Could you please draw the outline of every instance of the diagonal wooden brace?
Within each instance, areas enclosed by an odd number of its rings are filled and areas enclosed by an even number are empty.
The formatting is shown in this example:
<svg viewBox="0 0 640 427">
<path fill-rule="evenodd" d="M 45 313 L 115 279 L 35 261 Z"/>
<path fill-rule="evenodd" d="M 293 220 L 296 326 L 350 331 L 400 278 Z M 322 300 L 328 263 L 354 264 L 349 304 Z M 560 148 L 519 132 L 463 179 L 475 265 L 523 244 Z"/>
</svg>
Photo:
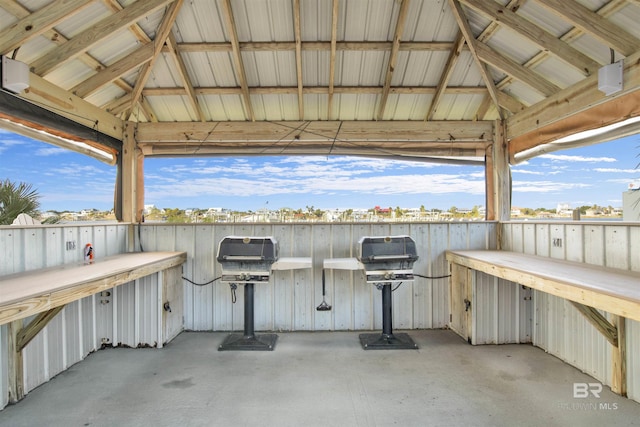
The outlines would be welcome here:
<svg viewBox="0 0 640 427">
<path fill-rule="evenodd" d="M 32 339 L 36 337 L 39 332 L 64 308 L 64 305 L 53 308 L 46 312 L 39 313 L 34 320 L 25 327 L 18 331 L 16 341 L 16 352 L 21 352 L 24 348 Z"/>
</svg>

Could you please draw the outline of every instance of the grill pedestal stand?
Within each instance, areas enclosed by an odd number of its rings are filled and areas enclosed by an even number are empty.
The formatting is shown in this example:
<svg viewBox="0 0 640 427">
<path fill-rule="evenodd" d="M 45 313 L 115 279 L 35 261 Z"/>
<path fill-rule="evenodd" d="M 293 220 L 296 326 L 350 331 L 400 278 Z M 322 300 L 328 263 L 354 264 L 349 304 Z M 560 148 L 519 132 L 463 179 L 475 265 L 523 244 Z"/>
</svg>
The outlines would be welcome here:
<svg viewBox="0 0 640 427">
<path fill-rule="evenodd" d="M 229 351 L 233 350 L 250 351 L 273 351 L 277 340 L 277 334 L 267 334 L 255 335 L 254 328 L 254 283 L 244 283 L 244 331 L 242 334 L 238 333 L 233 333 L 229 335 L 218 348 L 219 351 Z"/>
<path fill-rule="evenodd" d="M 393 334 L 392 327 L 392 291 L 390 282 L 382 285 L 382 303 L 383 329 L 382 334 L 373 333 L 361 334 L 359 336 L 360 342 L 364 350 L 393 349 L 418 349 L 418 346 L 407 333 L 403 333 Z"/>
</svg>

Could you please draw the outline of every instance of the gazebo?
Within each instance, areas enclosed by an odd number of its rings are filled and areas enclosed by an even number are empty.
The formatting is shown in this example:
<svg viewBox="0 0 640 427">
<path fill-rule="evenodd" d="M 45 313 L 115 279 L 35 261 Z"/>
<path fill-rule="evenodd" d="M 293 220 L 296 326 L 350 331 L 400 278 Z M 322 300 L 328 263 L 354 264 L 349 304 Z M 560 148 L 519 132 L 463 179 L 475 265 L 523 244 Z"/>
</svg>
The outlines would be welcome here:
<svg viewBox="0 0 640 427">
<path fill-rule="evenodd" d="M 332 312 L 314 311 L 325 295 L 323 259 L 354 256 L 356 238 L 363 235 L 408 235 L 415 239 L 419 254 L 414 269 L 425 277 L 393 294 L 397 305 L 411 308 L 394 312 L 395 327 L 406 330 L 452 328 L 471 344 L 533 343 L 584 371 L 620 394 L 640 402 L 640 322 L 617 305 L 596 295 L 590 306 L 582 291 L 555 292 L 560 279 L 507 274 L 497 261 L 464 261 L 456 251 L 501 251 L 542 258 L 544 268 L 556 261 L 620 270 L 637 280 L 640 227 L 636 223 L 511 222 L 511 166 L 543 153 L 620 138 L 640 132 L 640 3 L 636 0 L 136 0 L 0 0 L 0 52 L 1 56 L 0 128 L 92 156 L 117 168 L 114 196 L 117 225 L 0 227 L 0 239 L 6 255 L 0 261 L 0 276 L 18 275 L 83 259 L 77 248 L 96 241 L 105 257 L 135 252 L 179 252 L 179 260 L 152 270 L 159 277 L 138 275 L 92 294 L 83 292 L 39 318 L 39 329 L 0 305 L 0 352 L 8 367 L 0 370 L 0 409 L 104 345 L 161 346 L 182 331 L 237 331 L 241 325 L 236 307 L 229 308 L 228 289 L 217 285 L 199 286 L 220 272 L 213 250 L 224 235 L 275 235 L 283 255 L 313 258 L 309 271 L 275 272 L 271 284 L 256 290 L 256 330 L 287 331 L 378 330 L 378 294 L 351 270 L 327 273 L 327 292 L 332 298 Z M 145 157 L 264 156 L 268 155 L 344 155 L 485 166 L 486 222 L 472 223 L 348 224 L 302 226 L 293 224 L 183 225 L 143 224 Z M 55 338 L 66 343 L 65 351 L 14 340 L 27 333 L 37 342 Z M 54 324 L 46 339 L 37 332 Z M 597 136 L 581 133 L 601 129 Z"/>
</svg>

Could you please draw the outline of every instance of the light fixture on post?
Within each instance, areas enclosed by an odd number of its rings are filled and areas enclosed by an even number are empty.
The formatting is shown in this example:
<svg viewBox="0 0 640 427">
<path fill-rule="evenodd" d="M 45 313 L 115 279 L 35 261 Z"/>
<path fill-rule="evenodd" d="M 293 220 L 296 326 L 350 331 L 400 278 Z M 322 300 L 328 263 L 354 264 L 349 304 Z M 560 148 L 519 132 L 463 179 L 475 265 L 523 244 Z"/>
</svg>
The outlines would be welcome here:
<svg viewBox="0 0 640 427">
<path fill-rule="evenodd" d="M 1 68 L 2 88 L 15 93 L 19 93 L 28 88 L 29 86 L 29 68 L 27 64 L 4 56 L 2 56 Z"/>
<path fill-rule="evenodd" d="M 603 92 L 608 96 L 621 91 L 623 87 L 623 59 L 601 67 L 598 71 L 598 89 Z"/>
</svg>

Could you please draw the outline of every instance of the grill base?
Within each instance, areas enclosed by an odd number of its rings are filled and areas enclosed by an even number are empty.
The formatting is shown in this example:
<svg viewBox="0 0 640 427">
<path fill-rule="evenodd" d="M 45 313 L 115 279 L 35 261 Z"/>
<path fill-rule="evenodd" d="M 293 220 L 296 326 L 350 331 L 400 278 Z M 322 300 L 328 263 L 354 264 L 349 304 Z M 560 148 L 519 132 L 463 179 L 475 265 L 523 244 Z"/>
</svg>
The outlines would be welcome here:
<svg viewBox="0 0 640 427">
<path fill-rule="evenodd" d="M 369 333 L 359 335 L 360 342 L 364 350 L 404 349 L 418 349 L 418 346 L 407 333 L 390 334 Z"/>
<path fill-rule="evenodd" d="M 243 333 L 231 333 L 227 337 L 219 347 L 217 351 L 272 351 L 274 350 L 277 338 L 277 334 L 266 334 L 245 336 Z"/>
</svg>

